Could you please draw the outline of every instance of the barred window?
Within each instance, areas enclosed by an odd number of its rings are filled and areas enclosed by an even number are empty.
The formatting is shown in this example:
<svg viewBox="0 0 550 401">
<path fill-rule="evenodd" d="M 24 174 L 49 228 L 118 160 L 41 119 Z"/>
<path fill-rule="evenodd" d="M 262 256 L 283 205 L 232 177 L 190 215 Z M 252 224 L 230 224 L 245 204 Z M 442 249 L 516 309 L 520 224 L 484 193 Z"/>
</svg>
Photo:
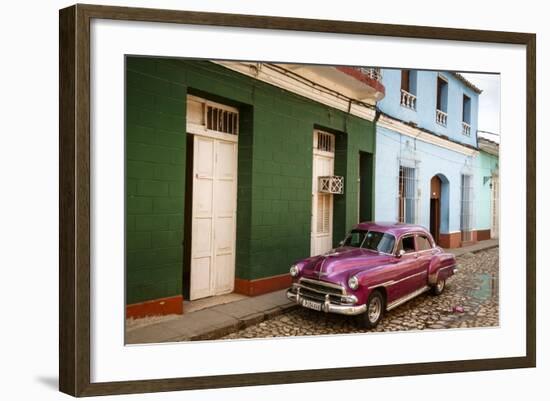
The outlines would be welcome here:
<svg viewBox="0 0 550 401">
<path fill-rule="evenodd" d="M 471 175 L 462 174 L 461 179 L 461 223 L 462 241 L 471 241 L 473 237 L 472 238 L 473 222 L 473 180 Z"/>
<path fill-rule="evenodd" d="M 403 223 L 414 224 L 417 222 L 418 201 L 417 190 L 418 185 L 417 180 L 417 169 L 410 167 L 400 166 L 399 170 L 398 191 L 398 221 Z"/>
<path fill-rule="evenodd" d="M 334 136 L 335 135 L 319 131 L 316 131 L 316 136 L 314 146 L 317 150 L 334 153 L 335 143 Z"/>
<path fill-rule="evenodd" d="M 238 113 L 228 110 L 209 104 L 207 104 L 206 109 L 206 125 L 207 129 L 229 134 L 238 135 Z"/>
</svg>

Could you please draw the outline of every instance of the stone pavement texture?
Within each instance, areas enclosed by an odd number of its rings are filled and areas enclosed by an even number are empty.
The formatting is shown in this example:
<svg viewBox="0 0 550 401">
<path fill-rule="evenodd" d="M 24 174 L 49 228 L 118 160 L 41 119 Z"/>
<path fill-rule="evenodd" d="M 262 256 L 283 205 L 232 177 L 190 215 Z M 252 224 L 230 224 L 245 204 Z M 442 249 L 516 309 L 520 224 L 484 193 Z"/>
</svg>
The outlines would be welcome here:
<svg viewBox="0 0 550 401">
<path fill-rule="evenodd" d="M 281 337 L 288 336 L 325 335 L 350 333 L 404 331 L 413 330 L 456 328 L 490 327 L 499 326 L 499 316 L 498 247 L 475 253 L 467 252 L 458 257 L 458 272 L 448 282 L 445 291 L 439 296 L 433 296 L 428 293 L 423 294 L 397 308 L 387 313 L 375 329 L 367 330 L 360 327 L 354 319 L 343 316 L 318 312 L 303 308 L 298 308 L 283 315 L 225 336 L 224 339 Z"/>
<path fill-rule="evenodd" d="M 155 318 L 146 318 L 140 324 L 139 319 L 126 326 L 126 344 L 154 343 L 225 338 L 246 338 L 359 332 L 364 331 L 357 326 L 354 320 L 344 316 L 320 313 L 300 308 L 285 297 L 287 289 L 224 304 L 181 315 L 173 315 Z M 448 287 L 440 297 L 434 297 L 424 294 L 393 310 L 388 314 L 375 331 L 392 331 L 429 328 L 498 326 L 498 248 L 498 241 L 490 240 L 480 242 L 470 247 L 451 250 L 459 259 L 459 272 L 448 282 Z M 464 309 L 463 313 L 450 312 L 457 305 Z"/>
</svg>

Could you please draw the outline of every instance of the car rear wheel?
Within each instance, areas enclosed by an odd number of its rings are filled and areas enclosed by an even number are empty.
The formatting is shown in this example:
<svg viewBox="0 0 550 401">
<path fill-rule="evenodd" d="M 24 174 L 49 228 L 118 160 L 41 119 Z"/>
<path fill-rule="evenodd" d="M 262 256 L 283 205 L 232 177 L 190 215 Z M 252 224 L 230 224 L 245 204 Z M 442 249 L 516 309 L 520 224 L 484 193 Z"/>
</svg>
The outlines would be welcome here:
<svg viewBox="0 0 550 401">
<path fill-rule="evenodd" d="M 379 290 L 374 290 L 370 295 L 366 304 L 367 308 L 365 312 L 359 316 L 360 322 L 363 327 L 368 329 L 376 327 L 382 318 L 384 314 L 385 306 L 385 301 L 383 296 Z"/>
<path fill-rule="evenodd" d="M 442 294 L 446 286 L 446 280 L 443 279 L 439 279 L 436 284 L 432 286 L 431 291 L 433 295 L 438 295 Z"/>
</svg>

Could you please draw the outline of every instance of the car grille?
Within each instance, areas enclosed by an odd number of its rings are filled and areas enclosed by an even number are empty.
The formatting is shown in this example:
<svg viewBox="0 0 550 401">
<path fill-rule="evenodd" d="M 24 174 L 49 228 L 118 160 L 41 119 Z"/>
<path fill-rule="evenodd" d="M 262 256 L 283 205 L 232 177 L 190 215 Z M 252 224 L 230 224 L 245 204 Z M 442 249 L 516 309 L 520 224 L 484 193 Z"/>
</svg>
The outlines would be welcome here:
<svg viewBox="0 0 550 401">
<path fill-rule="evenodd" d="M 327 294 L 329 296 L 329 300 L 331 303 L 342 304 L 342 296 L 345 295 L 345 289 L 342 287 L 337 285 L 316 280 L 306 279 L 301 279 L 299 282 L 300 297 L 319 302 L 325 302 Z"/>
</svg>

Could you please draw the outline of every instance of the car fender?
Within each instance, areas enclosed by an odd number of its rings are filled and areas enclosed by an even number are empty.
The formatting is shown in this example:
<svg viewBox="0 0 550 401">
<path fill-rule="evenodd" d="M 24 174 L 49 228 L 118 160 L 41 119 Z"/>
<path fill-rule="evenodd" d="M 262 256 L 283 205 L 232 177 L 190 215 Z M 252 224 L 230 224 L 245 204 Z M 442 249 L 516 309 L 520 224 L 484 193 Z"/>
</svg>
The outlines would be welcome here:
<svg viewBox="0 0 550 401">
<path fill-rule="evenodd" d="M 387 296 L 387 291 L 386 284 L 388 281 L 388 274 L 392 271 L 388 268 L 388 264 L 383 264 L 367 271 L 363 271 L 357 270 L 354 274 L 358 279 L 360 284 L 359 288 L 353 294 L 357 296 L 361 303 L 365 303 L 372 292 L 377 289 L 380 290 Z"/>
<path fill-rule="evenodd" d="M 428 272 L 428 284 L 434 285 L 441 279 L 445 279 L 445 280 L 453 274 L 453 270 L 456 266 L 456 260 L 454 255 L 449 253 L 441 253 L 434 256 L 431 261 Z"/>
</svg>

